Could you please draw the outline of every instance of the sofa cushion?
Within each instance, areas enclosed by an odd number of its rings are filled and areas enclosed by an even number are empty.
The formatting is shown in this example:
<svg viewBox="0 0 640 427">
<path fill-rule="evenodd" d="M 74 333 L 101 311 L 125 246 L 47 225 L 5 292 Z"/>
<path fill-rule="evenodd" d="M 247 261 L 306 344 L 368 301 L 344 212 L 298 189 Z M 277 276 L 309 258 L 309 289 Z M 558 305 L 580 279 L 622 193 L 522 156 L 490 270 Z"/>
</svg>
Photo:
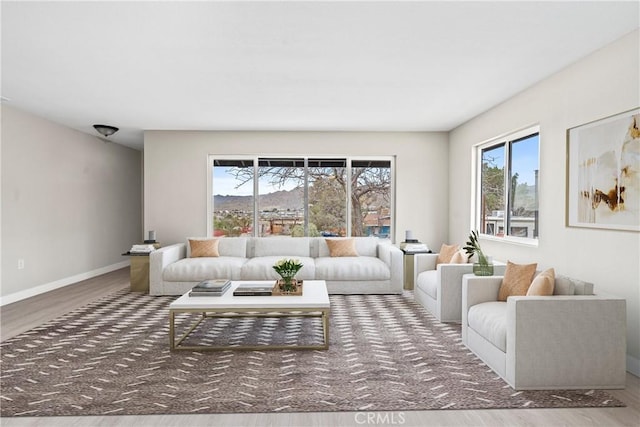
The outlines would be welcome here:
<svg viewBox="0 0 640 427">
<path fill-rule="evenodd" d="M 221 256 L 219 257 L 209 257 L 187 258 L 181 259 L 168 265 L 163 271 L 163 280 L 173 282 L 197 282 L 209 279 L 225 279 L 240 280 L 240 268 L 247 260 L 246 258 Z"/>
<path fill-rule="evenodd" d="M 574 284 L 574 295 L 592 295 L 594 294 L 593 289 L 594 287 L 593 283 L 587 282 L 577 279 L 572 279 L 572 280 Z"/>
<path fill-rule="evenodd" d="M 554 295 L 593 295 L 593 283 L 587 282 L 561 275 L 556 275 L 555 280 Z"/>
<path fill-rule="evenodd" d="M 359 256 L 377 257 L 377 244 L 383 241 L 375 237 L 355 237 L 351 239 L 353 239 L 355 243 L 355 249 Z M 318 257 L 330 257 L 330 252 L 325 238 L 318 238 Z M 337 239 L 331 239 L 334 240 L 340 240 L 339 238 Z"/>
<path fill-rule="evenodd" d="M 320 280 L 343 281 L 367 280 L 371 281 L 390 280 L 390 269 L 383 261 L 375 257 L 359 256 L 361 257 L 320 257 L 315 259 L 315 269 L 316 279 Z"/>
<path fill-rule="evenodd" d="M 307 280 L 313 280 L 315 277 L 315 263 L 313 258 L 291 255 L 279 255 L 275 256 L 263 256 L 249 259 L 246 263 L 243 264 L 240 273 L 241 280 L 275 280 L 281 278 L 273 268 L 278 261 L 284 258 L 293 258 L 299 260 L 303 265 L 302 269 L 295 275 L 296 279 Z M 263 239 L 266 240 L 273 240 L 271 239 Z"/>
<path fill-rule="evenodd" d="M 357 257 L 358 255 L 355 246 L 355 239 L 325 239 L 331 257 Z"/>
<path fill-rule="evenodd" d="M 219 239 L 219 252 L 221 256 L 236 257 L 247 258 L 247 237 L 226 237 Z"/>
<path fill-rule="evenodd" d="M 286 258 L 306 257 L 310 257 L 310 246 L 309 239 L 305 237 L 270 237 L 266 238 L 253 238 L 254 248 L 252 257 L 279 256 L 279 258 L 288 257 Z"/>
<path fill-rule="evenodd" d="M 526 294 L 528 296 L 549 296 L 553 295 L 555 279 L 555 272 L 553 268 L 550 268 L 535 276 Z"/>
<path fill-rule="evenodd" d="M 432 298 L 437 300 L 437 270 L 427 270 L 418 274 L 415 286 L 419 288 Z"/>
<path fill-rule="evenodd" d="M 190 253 L 190 257 L 219 257 L 218 247 L 219 243 L 219 239 L 215 238 L 213 239 L 197 239 L 189 240 Z"/>
<path fill-rule="evenodd" d="M 554 291 L 554 295 L 574 295 L 575 291 L 575 285 L 571 279 L 565 276 L 557 275 L 555 278 Z"/>
<path fill-rule="evenodd" d="M 219 238 L 205 237 L 188 237 L 186 247 L 187 251 L 186 256 L 191 258 L 191 250 L 189 241 L 197 240 L 201 241 L 214 240 L 218 240 L 218 250 L 219 256 L 247 258 L 247 238 L 243 237 L 223 237 Z"/>
<path fill-rule="evenodd" d="M 441 264 L 445 264 L 449 263 L 454 255 L 459 249 L 459 245 L 450 245 L 442 244 L 436 260 L 436 265 Z"/>
<path fill-rule="evenodd" d="M 525 296 L 531 283 L 536 270 L 537 264 L 516 264 L 508 261 L 499 291 L 498 296 L 498 301 L 505 301 L 510 296 Z"/>
<path fill-rule="evenodd" d="M 469 308 L 467 318 L 467 323 L 470 328 L 486 339 L 503 352 L 506 352 L 506 334 L 507 302 L 492 301 L 474 305 Z"/>
</svg>

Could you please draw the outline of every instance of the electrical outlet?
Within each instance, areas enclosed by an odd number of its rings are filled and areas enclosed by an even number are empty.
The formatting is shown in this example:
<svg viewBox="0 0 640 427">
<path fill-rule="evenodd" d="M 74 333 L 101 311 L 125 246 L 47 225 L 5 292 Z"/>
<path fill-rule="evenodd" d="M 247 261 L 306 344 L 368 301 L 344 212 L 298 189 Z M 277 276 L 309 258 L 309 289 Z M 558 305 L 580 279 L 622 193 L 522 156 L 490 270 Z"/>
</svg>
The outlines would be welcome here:
<svg viewBox="0 0 640 427">
<path fill-rule="evenodd" d="M 24 269 L 25 264 L 24 259 L 18 259 L 18 269 Z"/>
</svg>

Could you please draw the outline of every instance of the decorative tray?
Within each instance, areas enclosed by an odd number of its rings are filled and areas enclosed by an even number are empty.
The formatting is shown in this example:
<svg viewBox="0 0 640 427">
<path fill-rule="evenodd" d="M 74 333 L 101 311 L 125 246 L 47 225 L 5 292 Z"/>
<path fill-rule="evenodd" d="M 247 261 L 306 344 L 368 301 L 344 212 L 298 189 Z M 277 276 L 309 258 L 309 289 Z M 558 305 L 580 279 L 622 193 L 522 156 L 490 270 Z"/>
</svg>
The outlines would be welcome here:
<svg viewBox="0 0 640 427">
<path fill-rule="evenodd" d="M 297 280 L 296 283 L 296 291 L 286 292 L 281 291 L 279 285 L 281 281 L 282 280 L 277 280 L 272 289 L 272 295 L 275 296 L 299 296 L 303 294 L 303 280 Z"/>
</svg>

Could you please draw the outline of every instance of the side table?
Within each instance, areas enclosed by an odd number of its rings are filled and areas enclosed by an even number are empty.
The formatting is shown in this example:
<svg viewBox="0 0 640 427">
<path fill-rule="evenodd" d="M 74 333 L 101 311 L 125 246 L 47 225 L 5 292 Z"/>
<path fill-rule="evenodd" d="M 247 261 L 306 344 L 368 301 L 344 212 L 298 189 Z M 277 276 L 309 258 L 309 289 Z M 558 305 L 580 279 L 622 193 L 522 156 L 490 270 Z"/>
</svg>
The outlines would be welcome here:
<svg viewBox="0 0 640 427">
<path fill-rule="evenodd" d="M 403 253 L 404 275 L 404 290 L 414 290 L 414 255 L 424 253 L 433 253 L 430 251 L 408 251 L 404 249 L 400 249 Z"/>
<path fill-rule="evenodd" d="M 131 256 L 130 267 L 130 290 L 134 292 L 142 292 L 149 293 L 149 254 L 145 253 L 126 253 L 122 255 Z"/>
<path fill-rule="evenodd" d="M 121 255 L 130 257 L 130 290 L 134 292 L 140 292 L 149 293 L 149 270 L 150 266 L 149 259 L 149 253 L 135 253 L 127 252 Z M 160 247 L 159 243 L 154 245 L 156 249 Z"/>
</svg>

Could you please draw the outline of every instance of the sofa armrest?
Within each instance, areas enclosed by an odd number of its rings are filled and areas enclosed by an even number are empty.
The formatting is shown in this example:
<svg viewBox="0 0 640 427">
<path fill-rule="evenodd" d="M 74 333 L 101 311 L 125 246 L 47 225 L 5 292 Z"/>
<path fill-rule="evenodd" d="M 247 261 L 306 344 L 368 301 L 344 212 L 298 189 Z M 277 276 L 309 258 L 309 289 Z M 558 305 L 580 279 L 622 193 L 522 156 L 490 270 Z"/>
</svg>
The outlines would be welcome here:
<svg viewBox="0 0 640 427">
<path fill-rule="evenodd" d="M 460 322 L 461 320 L 462 281 L 464 274 L 472 274 L 473 264 L 440 264 L 437 266 L 438 276 L 437 282 L 438 286 L 437 293 L 441 309 L 440 314 L 440 322 Z"/>
<path fill-rule="evenodd" d="M 163 281 L 162 274 L 165 267 L 181 259 L 186 257 L 186 243 L 179 243 L 160 248 L 150 253 L 150 294 L 155 295 L 162 294 L 162 285 Z"/>
<path fill-rule="evenodd" d="M 599 295 L 571 295 L 573 296 L 525 297 L 508 297 L 507 302 L 507 338 L 506 379 L 515 389 L 562 388 L 570 385 L 575 388 L 624 388 L 626 377 L 626 301 L 621 298 Z"/>
<path fill-rule="evenodd" d="M 476 276 L 473 274 L 464 274 L 462 280 L 462 302 L 461 306 L 462 332 L 462 338 L 463 344 L 467 345 L 468 311 L 471 306 L 485 302 L 493 301 L 497 301 L 499 289 L 502 282 L 502 276 Z"/>
<path fill-rule="evenodd" d="M 462 308 L 465 313 L 471 306 L 485 302 L 497 301 L 499 289 L 502 282 L 502 276 L 476 276 L 472 274 L 463 275 L 462 286 L 462 298 L 463 304 Z"/>
<path fill-rule="evenodd" d="M 394 245 L 387 243 L 378 243 L 377 248 L 377 255 L 390 269 L 392 289 L 397 293 L 402 293 L 404 284 L 403 276 L 404 272 L 403 255 L 402 251 Z"/>
<path fill-rule="evenodd" d="M 414 254 L 414 281 L 419 273 L 429 270 L 435 270 L 436 268 L 437 253 L 422 253 L 418 254 Z"/>
</svg>

